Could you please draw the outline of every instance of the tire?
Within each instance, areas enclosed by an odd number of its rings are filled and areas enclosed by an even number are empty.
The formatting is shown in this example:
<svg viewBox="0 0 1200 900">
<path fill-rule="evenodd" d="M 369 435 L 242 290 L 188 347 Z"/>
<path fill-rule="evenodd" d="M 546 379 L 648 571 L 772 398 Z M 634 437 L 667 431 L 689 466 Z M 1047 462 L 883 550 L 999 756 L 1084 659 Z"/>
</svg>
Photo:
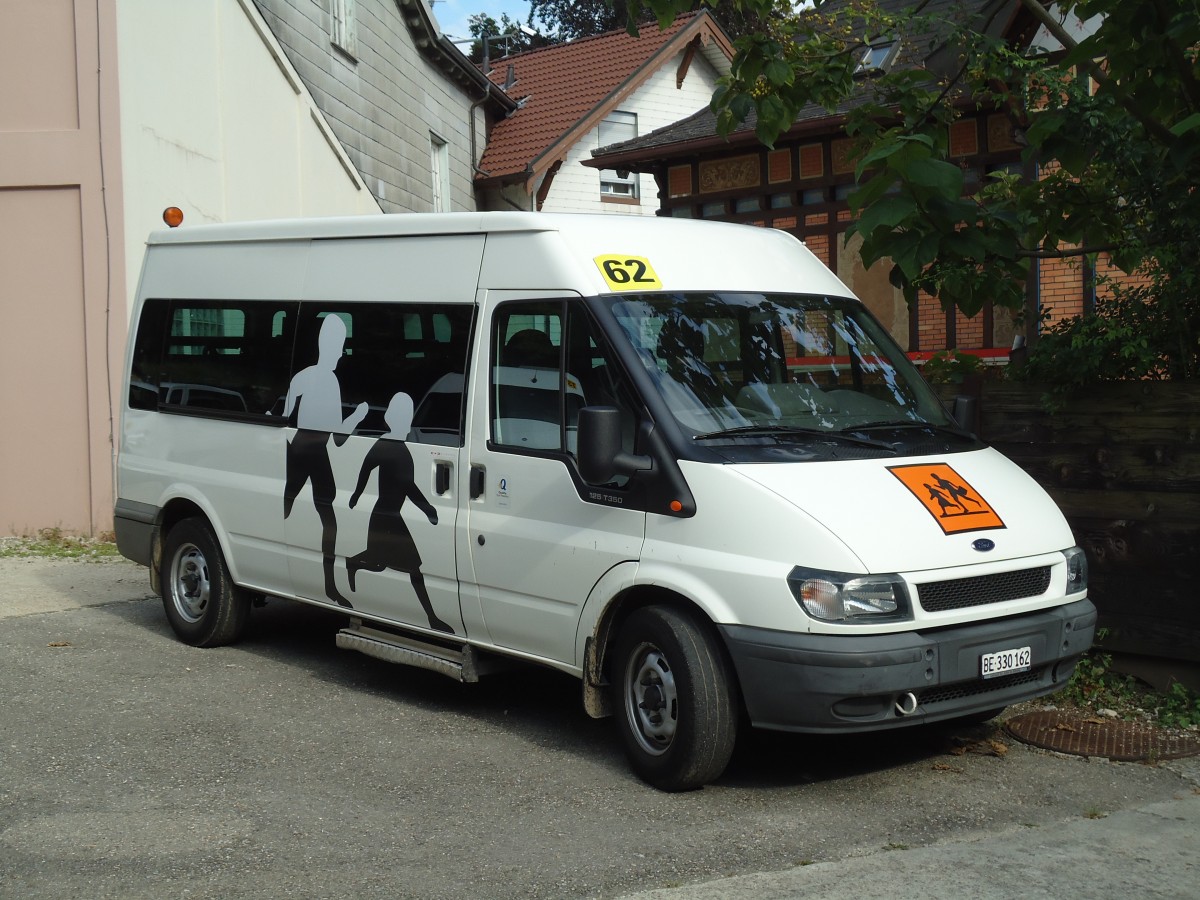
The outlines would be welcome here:
<svg viewBox="0 0 1200 900">
<path fill-rule="evenodd" d="M 181 641 L 196 647 L 213 647 L 234 643 L 242 637 L 248 624 L 251 602 L 250 594 L 234 584 L 216 538 L 206 519 L 195 517 L 179 521 L 166 535 L 160 579 L 161 594 L 169 623 Z"/>
<path fill-rule="evenodd" d="M 691 615 L 673 608 L 655 606 L 636 610 L 623 625 L 615 645 L 611 680 L 619 728 L 632 769 L 646 782 L 664 791 L 683 791 L 698 788 L 720 776 L 730 760 L 736 740 L 739 704 L 736 698 L 732 669 L 717 638 Z"/>
</svg>

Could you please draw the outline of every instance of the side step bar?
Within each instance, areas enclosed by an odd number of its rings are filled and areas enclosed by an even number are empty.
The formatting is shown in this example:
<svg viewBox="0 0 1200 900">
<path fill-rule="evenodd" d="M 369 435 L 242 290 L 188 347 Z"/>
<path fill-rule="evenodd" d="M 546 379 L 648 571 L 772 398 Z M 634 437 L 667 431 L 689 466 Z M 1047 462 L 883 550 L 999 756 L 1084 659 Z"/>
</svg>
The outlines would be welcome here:
<svg viewBox="0 0 1200 900">
<path fill-rule="evenodd" d="M 339 631 L 336 636 L 336 644 L 338 648 L 355 650 L 386 661 L 417 667 L 440 673 L 462 683 L 477 683 L 481 676 L 512 667 L 511 663 L 498 657 L 481 653 L 468 643 L 456 648 L 370 627 L 358 619 L 351 619 L 350 626 Z"/>
</svg>

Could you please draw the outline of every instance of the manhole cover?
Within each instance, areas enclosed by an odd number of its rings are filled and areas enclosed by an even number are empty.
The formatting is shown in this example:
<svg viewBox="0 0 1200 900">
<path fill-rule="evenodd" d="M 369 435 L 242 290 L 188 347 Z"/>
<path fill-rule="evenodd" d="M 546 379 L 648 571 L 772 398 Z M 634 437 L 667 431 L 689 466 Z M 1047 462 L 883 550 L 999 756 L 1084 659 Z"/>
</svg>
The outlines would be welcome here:
<svg viewBox="0 0 1200 900">
<path fill-rule="evenodd" d="M 1073 711 L 1049 710 L 1015 716 L 1005 723 L 1005 729 L 1017 740 L 1043 748 L 1074 755 L 1103 757 L 1124 761 L 1172 759 L 1200 754 L 1200 736 L 1172 733 L 1147 724 L 1099 717 Z"/>
</svg>

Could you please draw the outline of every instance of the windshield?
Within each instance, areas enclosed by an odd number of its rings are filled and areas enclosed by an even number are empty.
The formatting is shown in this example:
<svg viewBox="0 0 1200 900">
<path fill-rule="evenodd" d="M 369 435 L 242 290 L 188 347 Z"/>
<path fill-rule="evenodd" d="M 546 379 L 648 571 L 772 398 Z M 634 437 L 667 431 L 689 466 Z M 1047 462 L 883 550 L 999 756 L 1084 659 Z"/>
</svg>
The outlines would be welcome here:
<svg viewBox="0 0 1200 900">
<path fill-rule="evenodd" d="M 805 295 L 768 295 L 743 293 L 657 294 L 613 297 L 612 311 L 682 429 L 695 441 L 716 442 L 776 441 L 869 432 L 873 439 L 916 426 L 955 429 L 953 421 L 905 355 L 861 303 L 850 299 Z"/>
</svg>

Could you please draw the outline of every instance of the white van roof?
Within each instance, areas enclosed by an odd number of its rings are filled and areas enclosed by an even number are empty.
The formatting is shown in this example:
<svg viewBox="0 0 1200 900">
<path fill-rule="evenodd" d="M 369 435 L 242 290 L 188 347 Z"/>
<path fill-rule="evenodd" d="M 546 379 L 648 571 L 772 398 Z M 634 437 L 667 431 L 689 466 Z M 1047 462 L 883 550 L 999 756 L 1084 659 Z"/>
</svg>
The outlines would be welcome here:
<svg viewBox="0 0 1200 900">
<path fill-rule="evenodd" d="M 852 292 L 792 235 L 770 228 L 698 220 L 622 215 L 498 212 L 414 213 L 290 219 L 191 226 L 154 231 L 148 245 L 207 245 L 336 240 L 466 236 L 478 234 L 498 243 L 480 274 L 480 286 L 492 289 L 521 289 L 544 285 L 575 289 L 585 295 L 636 288 L 634 284 L 618 285 L 603 276 L 605 260 L 624 261 L 634 257 L 647 262 L 658 283 L 650 283 L 645 290 L 799 292 L 851 297 Z M 530 278 L 536 272 L 546 278 Z"/>
</svg>

